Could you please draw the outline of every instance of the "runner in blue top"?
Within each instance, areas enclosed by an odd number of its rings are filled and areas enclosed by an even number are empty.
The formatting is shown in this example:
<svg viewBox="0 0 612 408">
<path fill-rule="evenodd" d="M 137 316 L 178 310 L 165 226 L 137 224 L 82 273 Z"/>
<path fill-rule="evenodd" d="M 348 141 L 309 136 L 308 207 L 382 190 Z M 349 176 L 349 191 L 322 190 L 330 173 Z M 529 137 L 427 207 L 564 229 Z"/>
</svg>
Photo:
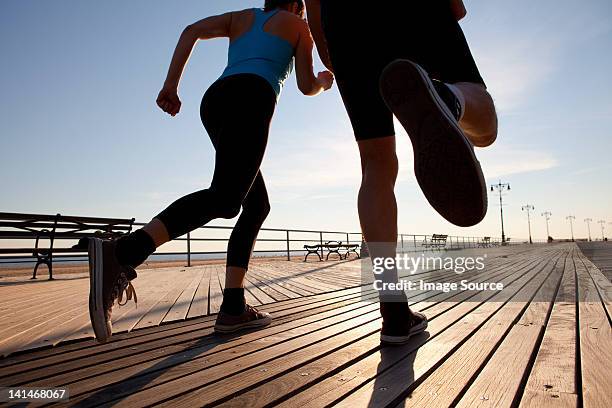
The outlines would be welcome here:
<svg viewBox="0 0 612 408">
<path fill-rule="evenodd" d="M 206 92 L 201 103 L 201 118 L 216 151 L 216 163 L 212 182 L 209 188 L 192 193 L 175 201 L 143 228 L 117 240 L 89 240 L 90 276 L 90 314 L 96 338 L 101 341 L 107 341 L 112 334 L 111 312 L 114 301 L 137 299 L 130 281 L 136 278 L 135 268 L 146 260 L 160 245 L 177 238 L 217 218 L 233 218 L 240 214 L 228 244 L 226 280 L 223 301 L 214 330 L 220 332 L 232 332 L 243 328 L 264 326 L 270 323 L 271 317 L 245 304 L 243 283 L 257 234 L 270 209 L 267 192 L 260 168 L 266 146 L 270 124 L 283 84 L 295 65 L 298 87 L 303 94 L 313 96 L 332 87 L 333 76 L 328 70 L 314 76 L 312 55 L 313 41 L 307 24 L 303 19 L 304 5 L 302 0 L 266 0 L 264 9 L 249 9 L 206 18 L 189 26 L 183 31 L 173 56 L 166 80 L 157 100 L 158 107 L 174 117 L 181 107 L 178 90 L 181 75 L 197 40 L 225 37 L 230 39 L 228 64 L 222 75 Z"/>
</svg>

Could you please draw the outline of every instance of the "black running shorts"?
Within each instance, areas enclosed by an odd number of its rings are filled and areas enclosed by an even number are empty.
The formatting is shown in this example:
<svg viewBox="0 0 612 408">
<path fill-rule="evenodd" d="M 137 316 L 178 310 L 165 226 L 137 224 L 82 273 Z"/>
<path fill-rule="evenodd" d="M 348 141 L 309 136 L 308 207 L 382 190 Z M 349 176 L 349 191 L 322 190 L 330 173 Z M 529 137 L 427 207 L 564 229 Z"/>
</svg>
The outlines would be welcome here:
<svg viewBox="0 0 612 408">
<path fill-rule="evenodd" d="M 394 135 L 393 116 L 382 99 L 379 89 L 379 82 L 382 71 L 388 64 L 397 59 L 408 59 L 419 64 L 429 73 L 430 77 L 447 83 L 464 82 L 484 83 L 473 58 L 462 30 L 452 14 L 448 0 L 403 0 L 372 2 L 357 2 L 350 0 L 321 0 L 322 23 L 337 83 L 358 141 Z"/>
</svg>

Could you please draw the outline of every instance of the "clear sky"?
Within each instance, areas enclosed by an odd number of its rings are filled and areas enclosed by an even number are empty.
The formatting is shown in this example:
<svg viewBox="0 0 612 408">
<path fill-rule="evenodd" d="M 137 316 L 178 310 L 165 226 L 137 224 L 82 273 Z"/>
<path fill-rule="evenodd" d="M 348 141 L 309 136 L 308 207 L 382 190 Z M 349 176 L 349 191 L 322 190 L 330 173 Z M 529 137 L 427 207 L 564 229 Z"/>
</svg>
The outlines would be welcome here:
<svg viewBox="0 0 612 408">
<path fill-rule="evenodd" d="M 203 92 L 220 74 L 226 62 L 227 40 L 199 42 L 189 64 L 179 92 L 184 105 L 181 114 L 173 119 L 156 108 L 155 99 L 163 81 L 176 40 L 185 25 L 212 14 L 260 5 L 262 1 L 212 0 L 116 0 L 94 1 L 72 0 L 3 0 L 0 4 L 0 118 L 0 211 L 134 217 L 144 222 L 179 196 L 208 186 L 214 163 L 213 150 L 198 117 L 199 105 Z M 489 185 L 498 180 L 511 183 L 512 190 L 505 196 L 506 230 L 509 237 L 527 237 L 527 219 L 520 206 L 532 203 L 536 208 L 532 222 L 534 238 L 546 238 L 542 211 L 552 211 L 551 234 L 555 237 L 569 237 L 568 214 L 576 215 L 575 235 L 586 237 L 585 217 L 612 222 L 612 130 L 612 3 L 608 0 L 472 0 L 467 0 L 468 15 L 462 24 L 480 68 L 499 109 L 500 135 L 493 147 L 477 150 Z M 272 227 L 359 231 L 356 200 L 360 176 L 357 149 L 337 89 L 313 99 L 299 95 L 293 76 L 288 82 L 275 115 L 264 168 L 273 210 L 265 226 Z M 479 226 L 463 229 L 448 224 L 429 207 L 413 178 L 411 146 L 405 133 L 398 132 L 401 173 L 397 188 L 401 232 L 500 236 L 497 196 L 491 195 L 488 216 Z M 600 234 L 599 225 L 592 224 L 593 236 Z"/>
</svg>

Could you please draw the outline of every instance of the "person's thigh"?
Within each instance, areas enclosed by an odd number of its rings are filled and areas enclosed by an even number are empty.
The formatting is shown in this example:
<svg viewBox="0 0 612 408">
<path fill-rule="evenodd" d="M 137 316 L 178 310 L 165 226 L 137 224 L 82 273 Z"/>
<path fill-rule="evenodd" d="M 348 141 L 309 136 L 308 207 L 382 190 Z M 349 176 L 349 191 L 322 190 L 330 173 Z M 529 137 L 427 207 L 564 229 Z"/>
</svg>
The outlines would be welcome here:
<svg viewBox="0 0 612 408">
<path fill-rule="evenodd" d="M 213 111 L 218 113 L 222 118 L 209 119 L 213 122 L 206 125 L 215 146 L 215 168 L 210 189 L 234 196 L 241 202 L 246 196 L 259 172 L 267 144 L 269 129 L 275 106 L 275 95 L 269 84 L 264 79 L 251 75 L 244 76 L 228 77 L 222 89 L 222 96 L 219 101 L 212 101 L 211 104 L 217 102 L 218 106 Z"/>
<path fill-rule="evenodd" d="M 322 20 L 331 60 L 342 97 L 358 141 L 394 135 L 392 114 L 384 102 L 380 93 L 379 83 L 382 72 L 387 65 L 397 59 L 409 59 L 423 66 L 433 78 L 446 82 L 470 82 L 483 83 L 462 31 L 444 2 L 425 2 L 413 1 L 391 2 L 386 6 L 369 7 L 345 0 L 322 0 Z"/>
</svg>

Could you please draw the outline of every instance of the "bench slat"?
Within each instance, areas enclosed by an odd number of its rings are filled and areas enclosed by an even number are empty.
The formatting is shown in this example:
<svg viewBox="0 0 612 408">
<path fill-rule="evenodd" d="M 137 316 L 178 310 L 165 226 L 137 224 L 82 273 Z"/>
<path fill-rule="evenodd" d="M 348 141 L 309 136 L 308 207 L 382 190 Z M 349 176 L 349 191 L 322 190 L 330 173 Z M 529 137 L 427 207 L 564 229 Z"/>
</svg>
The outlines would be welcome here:
<svg viewBox="0 0 612 408">
<path fill-rule="evenodd" d="M 89 217 L 66 215 L 60 215 L 60 218 L 64 220 L 77 221 L 83 223 L 100 223 L 104 224 L 108 223 L 121 224 L 131 224 L 135 219 L 108 218 L 96 217 Z M 13 220 L 20 221 L 18 220 L 27 221 L 35 220 L 46 221 L 55 221 L 57 215 L 40 214 L 8 213 L 0 212 L 0 220 Z"/>
</svg>

